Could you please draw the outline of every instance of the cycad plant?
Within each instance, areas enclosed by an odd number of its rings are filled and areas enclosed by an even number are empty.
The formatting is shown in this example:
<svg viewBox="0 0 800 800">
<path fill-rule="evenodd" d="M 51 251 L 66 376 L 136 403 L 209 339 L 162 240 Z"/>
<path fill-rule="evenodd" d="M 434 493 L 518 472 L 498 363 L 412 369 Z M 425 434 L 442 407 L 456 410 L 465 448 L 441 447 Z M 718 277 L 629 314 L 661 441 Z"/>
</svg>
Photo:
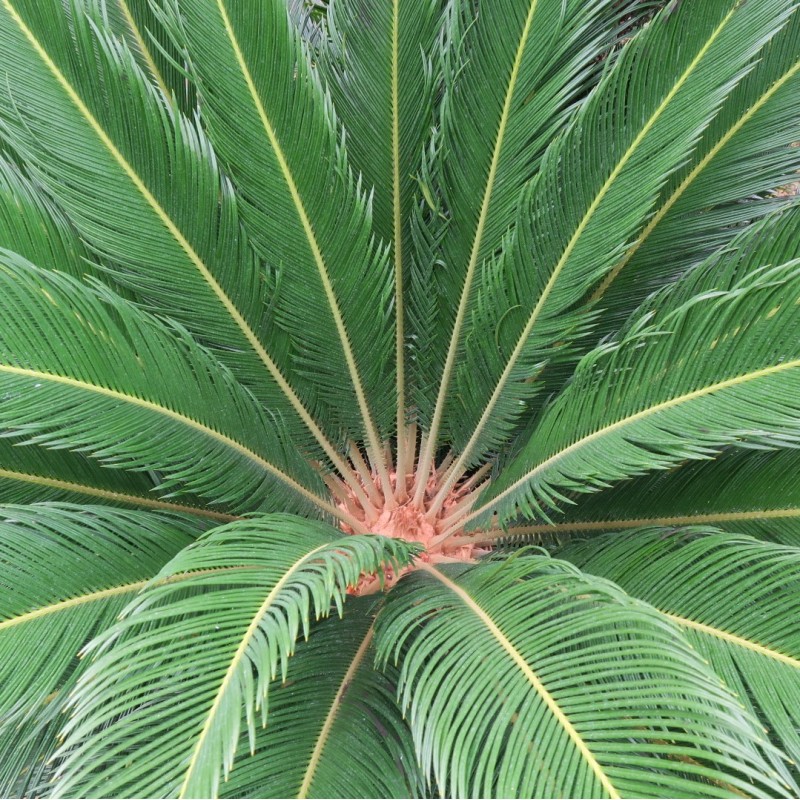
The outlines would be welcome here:
<svg viewBox="0 0 800 800">
<path fill-rule="evenodd" d="M 332 0 L 0 0 L 0 666 L 0 794 L 8 796 L 178 797 L 727 797 L 797 796 L 800 734 L 800 207 L 775 193 L 800 167 L 800 15 L 794 0 Z"/>
</svg>

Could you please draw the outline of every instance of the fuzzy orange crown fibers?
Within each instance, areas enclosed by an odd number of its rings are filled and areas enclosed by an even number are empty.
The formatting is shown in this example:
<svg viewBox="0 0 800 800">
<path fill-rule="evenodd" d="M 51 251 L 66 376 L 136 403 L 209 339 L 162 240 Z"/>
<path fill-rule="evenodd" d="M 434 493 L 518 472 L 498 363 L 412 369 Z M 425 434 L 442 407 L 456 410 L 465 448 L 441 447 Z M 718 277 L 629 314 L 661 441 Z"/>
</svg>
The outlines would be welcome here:
<svg viewBox="0 0 800 800">
<path fill-rule="evenodd" d="M 338 477 L 328 476 L 326 482 L 342 514 L 341 529 L 348 534 L 366 531 L 372 533 L 419 543 L 425 548 L 418 560 L 430 563 L 462 561 L 473 561 L 476 557 L 489 551 L 490 545 L 472 543 L 464 536 L 461 523 L 471 510 L 479 493 L 485 489 L 488 466 L 468 476 L 453 475 L 453 458 L 451 454 L 438 465 L 432 464 L 423 477 L 416 456 L 416 427 L 411 425 L 406 432 L 406 448 L 408 467 L 393 464 L 389 447 L 385 448 L 383 470 L 376 464 L 368 465 L 356 446 L 352 444 L 350 455 L 356 480 L 347 482 Z M 351 593 L 361 595 L 379 591 L 380 581 L 376 575 L 364 575 Z M 391 586 L 404 574 L 414 569 L 411 565 L 397 574 L 389 568 L 384 577 L 384 586 Z"/>
</svg>

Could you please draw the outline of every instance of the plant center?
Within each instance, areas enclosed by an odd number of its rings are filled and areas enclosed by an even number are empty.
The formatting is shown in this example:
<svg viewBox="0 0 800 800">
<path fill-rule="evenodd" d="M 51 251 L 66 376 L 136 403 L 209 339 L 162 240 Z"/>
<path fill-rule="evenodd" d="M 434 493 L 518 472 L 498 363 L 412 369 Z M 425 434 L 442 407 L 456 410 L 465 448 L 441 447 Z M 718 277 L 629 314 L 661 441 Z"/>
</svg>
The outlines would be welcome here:
<svg viewBox="0 0 800 800">
<path fill-rule="evenodd" d="M 371 533 L 421 544 L 425 548 L 418 560 L 431 563 L 462 561 L 470 562 L 492 549 L 483 543 L 479 546 L 466 541 L 460 520 L 467 516 L 479 494 L 488 485 L 484 478 L 486 470 L 454 480 L 449 471 L 449 459 L 432 468 L 426 479 L 420 475 L 416 464 L 400 477 L 397 468 L 386 470 L 392 491 L 387 497 L 377 469 L 368 467 L 362 456 L 354 459 L 354 480 L 348 483 L 338 478 L 329 477 L 326 481 L 337 505 L 351 519 L 358 522 Z M 359 595 L 380 591 L 380 579 L 373 575 L 364 575 L 351 593 Z M 411 565 L 398 574 L 389 569 L 384 577 L 384 586 L 391 586 L 406 572 L 413 570 Z M 348 534 L 356 533 L 354 526 L 342 520 L 339 527 Z M 416 488 L 423 479 L 426 483 L 420 501 L 415 501 Z"/>
</svg>

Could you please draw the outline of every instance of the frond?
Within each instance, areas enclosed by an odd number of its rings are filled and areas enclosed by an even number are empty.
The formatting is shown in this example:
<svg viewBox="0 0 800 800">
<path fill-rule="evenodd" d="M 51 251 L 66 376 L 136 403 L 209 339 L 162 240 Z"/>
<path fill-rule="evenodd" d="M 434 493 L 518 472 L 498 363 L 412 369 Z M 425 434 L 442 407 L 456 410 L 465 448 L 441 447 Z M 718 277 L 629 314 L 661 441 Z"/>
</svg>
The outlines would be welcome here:
<svg viewBox="0 0 800 800">
<path fill-rule="evenodd" d="M 19 165 L 13 160 L 0 153 L 0 249 L 10 250 L 45 269 L 58 270 L 80 278 L 87 274 L 97 274 L 89 261 L 86 248 L 57 207 L 22 171 Z"/>
<path fill-rule="evenodd" d="M 288 367 L 286 348 L 274 335 L 268 291 L 275 289 L 276 273 L 266 270 L 251 250 L 239 224 L 237 204 L 230 183 L 221 174 L 212 147 L 200 129 L 173 110 L 141 70 L 125 44 L 103 32 L 84 16 L 92 0 L 77 0 L 72 14 L 54 13 L 49 4 L 31 0 L 4 0 L 0 13 L 0 59 L 8 66 L 0 93 L 1 132 L 24 157 L 37 178 L 57 200 L 87 243 L 110 267 L 113 278 L 133 290 L 150 308 L 178 320 L 215 353 L 273 414 L 274 426 L 285 428 L 281 435 L 305 447 L 322 447 L 330 459 L 333 449 L 281 372 Z"/>
<path fill-rule="evenodd" d="M 800 355 L 796 333 L 800 324 L 800 307 L 796 302 L 800 281 L 796 227 L 800 206 L 759 222 L 736 240 L 736 249 L 714 257 L 666 291 L 656 295 L 633 316 L 620 340 L 602 345 L 581 360 L 572 382 L 546 413 L 525 446 L 469 519 L 473 520 L 494 509 L 506 521 L 517 507 L 527 518 L 555 507 L 565 491 L 591 492 L 647 471 L 667 469 L 685 460 L 711 458 L 726 445 L 791 446 L 799 441 Z"/>
<path fill-rule="evenodd" d="M 737 449 L 728 450 L 715 460 L 692 462 L 626 482 L 592 495 L 575 498 L 577 504 L 566 506 L 553 523 L 511 525 L 507 530 L 508 539 L 515 541 L 529 537 L 567 537 L 653 526 L 687 526 L 710 525 L 728 532 L 746 534 L 765 540 L 800 548 L 800 450 L 790 449 L 761 452 Z"/>
<path fill-rule="evenodd" d="M 255 752 L 252 756 L 243 742 L 234 769 L 221 789 L 221 797 L 419 797 L 422 786 L 410 734 L 395 701 L 396 675 L 388 668 L 388 677 L 373 668 L 375 653 L 372 645 L 375 601 L 370 598 L 352 598 L 345 607 L 343 625 L 333 618 L 315 623 L 309 640 L 299 643 L 291 664 L 290 679 L 283 685 L 278 681 L 270 688 L 268 725 L 256 733 Z"/>
<path fill-rule="evenodd" d="M 191 117 L 194 113 L 196 105 L 196 94 L 187 74 L 181 55 L 175 46 L 161 16 L 149 0 L 92 0 L 100 5 L 102 17 L 106 25 L 120 38 L 125 40 L 143 70 L 159 88 L 182 112 Z"/>
<path fill-rule="evenodd" d="M 506 442 L 512 425 L 540 385 L 535 381 L 544 363 L 560 345 L 578 335 L 587 321 L 586 308 L 579 304 L 620 259 L 624 245 L 639 233 L 669 176 L 686 162 L 706 126 L 762 48 L 785 22 L 793 2 L 729 0 L 703 4 L 682 3 L 677 10 L 662 12 L 623 49 L 616 63 L 575 116 L 566 134 L 554 141 L 543 160 L 541 170 L 528 195 L 518 206 L 519 221 L 500 258 L 487 262 L 475 285 L 475 302 L 470 305 L 464 334 L 465 350 L 446 417 L 453 420 L 455 443 L 463 452 L 459 466 L 468 467 Z"/>
<path fill-rule="evenodd" d="M 269 686 L 279 673 L 285 682 L 297 638 L 309 635 L 311 619 L 328 616 L 333 605 L 341 612 L 348 587 L 354 586 L 362 573 L 403 566 L 417 553 L 413 546 L 380 537 L 347 536 L 324 524 L 285 515 L 256 517 L 217 528 L 177 555 L 125 611 L 121 621 L 107 630 L 89 649 L 97 655 L 73 693 L 73 716 L 66 727 L 55 794 L 150 796 L 167 795 L 217 797 L 222 777 L 229 774 L 236 754 L 243 714 L 251 748 L 255 745 L 257 715 L 267 724 Z M 119 770 L 120 760 L 132 759 L 129 769 Z"/>
<path fill-rule="evenodd" d="M 6 435 L 52 448 L 84 452 L 112 466 L 136 470 L 159 470 L 165 477 L 160 489 L 186 489 L 227 510 L 259 510 L 289 505 L 335 511 L 313 491 L 321 492 L 321 481 L 311 468 L 276 435 L 272 422 L 252 396 L 233 380 L 232 376 L 178 326 L 162 323 L 107 290 L 101 295 L 63 274 L 44 271 L 9 253 L 0 258 L 0 384 L 3 394 L 0 417 Z"/>
<path fill-rule="evenodd" d="M 623 321 L 652 291 L 674 279 L 715 250 L 727 245 L 743 224 L 754 221 L 775 208 L 776 200 L 756 197 L 794 180 L 800 167 L 800 149 L 791 146 L 798 138 L 797 121 L 800 111 L 800 14 L 796 10 L 785 27 L 766 45 L 751 72 L 733 90 L 700 139 L 689 160 L 667 181 L 644 229 L 593 294 L 592 301 L 603 307 L 597 337 L 616 330 Z"/>
<path fill-rule="evenodd" d="M 154 473 L 135 472 L 106 467 L 81 454 L 61 449 L 55 450 L 16 441 L 12 437 L 0 436 L 0 504 L 24 504 L 38 502 L 54 502 L 89 503 L 190 514 L 203 518 L 221 521 L 232 521 L 232 517 L 222 512 L 207 508 L 196 498 L 182 493 L 180 498 L 161 499 L 158 490 L 159 483 Z"/>
<path fill-rule="evenodd" d="M 523 188 L 536 175 L 549 142 L 561 132 L 579 104 L 597 82 L 617 35 L 615 23 L 635 3 L 602 1 L 587 3 L 576 0 L 495 0 L 490 12 L 469 0 L 458 0 L 448 5 L 441 57 L 445 88 L 439 115 L 441 131 L 433 190 L 441 198 L 446 224 L 437 213 L 431 221 L 442 230 L 436 260 L 425 281 L 410 285 L 410 305 L 426 308 L 433 294 L 436 310 L 433 326 L 413 331 L 427 358 L 417 359 L 420 413 L 424 424 L 436 431 L 450 384 L 454 361 L 464 343 L 465 312 L 483 263 L 501 248 L 505 234 L 514 223 Z M 445 431 L 460 430 L 459 421 L 446 414 L 442 421 Z"/>
<path fill-rule="evenodd" d="M 674 796 L 713 797 L 785 793 L 792 785 L 776 775 L 778 765 L 755 720 L 745 712 L 682 637 L 674 624 L 609 582 L 586 575 L 566 563 L 527 553 L 470 567 L 422 568 L 404 580 L 391 592 L 377 622 L 376 641 L 380 657 L 399 659 L 401 674 L 399 692 L 425 772 L 435 777 L 443 796 L 620 797 Z"/>
<path fill-rule="evenodd" d="M 580 565 L 582 569 L 618 582 L 628 593 L 649 603 L 682 628 L 689 641 L 743 704 L 757 715 L 773 740 L 785 751 L 797 774 L 800 750 L 800 550 L 704 528 L 650 528 L 603 536 L 569 546 L 560 555 Z"/>
<path fill-rule="evenodd" d="M 186 0 L 171 4 L 196 78 L 204 121 L 242 199 L 242 216 L 256 249 L 279 273 L 272 301 L 277 322 L 290 342 L 292 368 L 304 387 L 355 438 L 366 441 L 376 462 L 382 461 L 380 437 L 394 427 L 394 325 L 390 311 L 392 271 L 386 254 L 373 245 L 368 202 L 351 176 L 331 104 L 321 88 L 317 71 L 311 67 L 303 42 L 288 17 L 285 0 Z"/>
<path fill-rule="evenodd" d="M 46 764 L 54 748 L 68 694 L 87 663 L 76 659 L 80 649 L 114 622 L 119 612 L 176 553 L 189 544 L 204 527 L 200 522 L 179 516 L 62 504 L 34 504 L 27 506 L 0 505 L 0 557 L 3 591 L 0 595 L 0 795 L 29 794 L 18 789 L 38 782 L 49 770 Z"/>
<path fill-rule="evenodd" d="M 348 154 L 352 165 L 371 194 L 374 235 L 390 245 L 394 267 L 396 335 L 397 431 L 404 430 L 412 387 L 407 387 L 406 349 L 415 332 L 407 329 L 405 303 L 412 260 L 419 258 L 410 227 L 419 192 L 418 183 L 423 150 L 432 124 L 436 75 L 432 61 L 442 21 L 441 0 L 424 0 L 412 3 L 393 0 L 335 0 L 329 4 L 326 16 L 328 37 L 319 66 L 322 78 L 327 82 L 339 118 L 346 131 Z M 407 470 L 403 435 L 398 436 L 398 472 Z"/>
</svg>

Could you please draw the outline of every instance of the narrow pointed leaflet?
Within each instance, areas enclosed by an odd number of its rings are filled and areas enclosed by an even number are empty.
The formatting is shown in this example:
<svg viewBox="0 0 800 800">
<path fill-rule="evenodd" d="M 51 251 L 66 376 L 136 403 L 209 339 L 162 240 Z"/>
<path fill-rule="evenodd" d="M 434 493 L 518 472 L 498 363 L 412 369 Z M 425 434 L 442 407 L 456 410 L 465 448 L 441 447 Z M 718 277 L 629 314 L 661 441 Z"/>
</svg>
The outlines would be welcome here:
<svg viewBox="0 0 800 800">
<path fill-rule="evenodd" d="M 222 791 L 221 797 L 252 797 L 273 796 L 306 798 L 356 795 L 404 798 L 421 796 L 423 783 L 416 766 L 413 743 L 395 700 L 396 673 L 389 669 L 386 674 L 373 668 L 375 656 L 372 644 L 375 607 L 375 598 L 351 598 L 346 602 L 343 621 L 333 618 L 318 621 L 307 641 L 298 643 L 290 668 L 290 682 L 284 686 L 277 679 L 269 691 L 269 718 L 267 727 L 257 730 L 254 743 L 243 741 L 232 772 Z"/>
<path fill-rule="evenodd" d="M 326 434 L 322 431 L 286 378 L 286 354 L 276 345 L 266 292 L 276 281 L 252 252 L 241 230 L 236 201 L 226 178 L 222 177 L 211 145 L 198 127 L 165 105 L 164 99 L 151 87 L 122 42 L 93 31 L 81 8 L 69 19 L 32 0 L 3 0 L 0 6 L 0 46 L 9 71 L 0 96 L 0 116 L 12 145 L 27 157 L 38 179 L 52 192 L 95 253 L 112 264 L 114 278 L 136 292 L 149 306 L 183 322 L 192 333 L 211 347 L 272 413 L 272 425 L 284 428 L 283 437 L 306 449 L 321 449 L 347 480 L 354 480 Z M 52 123 L 55 108 L 60 123 Z"/>
<path fill-rule="evenodd" d="M 473 521 L 496 509 L 502 521 L 509 520 L 517 506 L 527 518 L 555 507 L 565 491 L 592 492 L 628 477 L 671 467 L 685 459 L 705 459 L 730 444 L 747 443 L 771 447 L 794 446 L 800 438 L 797 406 L 800 359 L 796 332 L 800 323 L 800 269 L 797 237 L 780 223 L 798 218 L 798 207 L 766 218 L 737 238 L 735 251 L 719 254 L 644 305 L 631 319 L 618 341 L 602 345 L 582 359 L 571 383 L 547 412 L 520 453 L 467 521 Z M 610 378 L 599 388 L 600 374 Z"/>
<path fill-rule="evenodd" d="M 181 4 L 179 25 L 191 53 L 210 137 L 229 170 L 242 200 L 242 216 L 256 249 L 279 274 L 273 302 L 277 324 L 288 338 L 288 359 L 303 391 L 352 437 L 365 442 L 388 497 L 392 494 L 381 441 L 394 428 L 394 369 L 386 369 L 392 363 L 394 326 L 391 314 L 392 275 L 388 256 L 373 243 L 368 201 L 350 173 L 337 122 L 281 0 L 242 0 L 238 2 L 187 0 Z"/>
<path fill-rule="evenodd" d="M 619 245 L 640 230 L 665 178 L 685 161 L 703 130 L 757 51 L 753 44 L 752 30 L 763 31 L 762 44 L 779 30 L 791 4 L 760 1 L 743 3 L 732 0 L 685 12 L 683 7 L 665 19 L 657 18 L 623 49 L 618 61 L 582 107 L 568 132 L 550 146 L 528 199 L 519 205 L 519 220 L 503 252 L 486 265 L 465 334 L 465 354 L 459 368 L 454 404 L 448 412 L 464 431 L 453 435 L 461 456 L 452 480 L 506 443 L 520 414 L 538 389 L 536 378 L 545 362 L 591 321 L 586 312 L 574 307 L 619 260 Z M 659 67 L 665 62 L 675 66 L 667 72 Z"/>
<path fill-rule="evenodd" d="M 64 504 L 32 504 L 28 506 L 0 505 L 0 555 L 5 589 L 0 597 L 0 648 L 16 657 L 0 659 L 0 792 L 11 797 L 16 781 L 24 781 L 31 770 L 25 758 L 25 741 L 36 750 L 43 773 L 50 778 L 53 764 L 49 762 L 63 718 L 67 695 L 87 663 L 74 657 L 102 629 L 113 623 L 124 606 L 179 550 L 191 543 L 204 527 L 179 516 Z M 40 646 L 42 639 L 49 641 L 46 649 Z"/>
</svg>

